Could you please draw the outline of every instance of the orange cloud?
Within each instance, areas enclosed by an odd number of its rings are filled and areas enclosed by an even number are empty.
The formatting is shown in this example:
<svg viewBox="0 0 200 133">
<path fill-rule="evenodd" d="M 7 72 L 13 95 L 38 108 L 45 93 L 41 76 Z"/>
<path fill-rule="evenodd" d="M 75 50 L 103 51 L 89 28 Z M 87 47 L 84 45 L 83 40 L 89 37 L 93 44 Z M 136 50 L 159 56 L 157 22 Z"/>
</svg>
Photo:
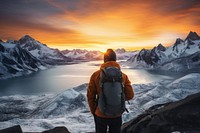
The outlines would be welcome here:
<svg viewBox="0 0 200 133">
<path fill-rule="evenodd" d="M 124 1 L 116 0 L 103 1 L 95 0 L 78 0 L 74 1 L 58 0 L 46 0 L 46 3 L 41 3 L 40 7 L 46 7 L 50 13 L 45 13 L 40 17 L 31 16 L 31 19 L 27 21 L 23 17 L 19 20 L 15 16 L 16 23 L 7 23 L 9 19 L 5 18 L 5 23 L 1 22 L 1 32 L 5 34 L 9 37 L 19 38 L 23 34 L 31 34 L 39 40 L 47 44 L 52 47 L 57 47 L 62 49 L 73 48 L 100 49 L 105 51 L 106 48 L 120 48 L 122 47 L 132 49 L 143 47 L 153 47 L 159 43 L 168 44 L 173 43 L 177 37 L 183 38 L 190 30 L 200 33 L 200 20 L 199 16 L 200 12 L 200 2 L 195 0 L 193 1 L 181 0 L 183 1 L 175 0 L 174 1 L 148 0 L 143 1 L 137 0 L 128 0 Z M 34 14 L 39 14 L 39 10 Z M 1 16 L 4 13 L 0 13 Z"/>
</svg>

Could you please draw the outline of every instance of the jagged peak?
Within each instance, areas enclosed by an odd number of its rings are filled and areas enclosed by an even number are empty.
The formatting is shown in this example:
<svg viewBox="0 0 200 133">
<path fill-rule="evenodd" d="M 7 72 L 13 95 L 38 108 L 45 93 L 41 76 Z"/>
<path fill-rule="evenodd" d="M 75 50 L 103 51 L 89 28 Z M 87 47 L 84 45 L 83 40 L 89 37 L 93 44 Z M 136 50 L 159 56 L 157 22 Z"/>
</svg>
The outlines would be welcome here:
<svg viewBox="0 0 200 133">
<path fill-rule="evenodd" d="M 144 48 L 140 50 L 139 55 L 142 54 L 146 53 L 148 50 Z"/>
<path fill-rule="evenodd" d="M 22 44 L 28 41 L 35 41 L 35 39 L 29 35 L 25 35 L 19 39 L 19 42 Z"/>
<path fill-rule="evenodd" d="M 176 41 L 178 41 L 182 42 L 184 41 L 180 38 L 177 38 Z"/>
<path fill-rule="evenodd" d="M 199 40 L 200 38 L 200 36 L 195 32 L 190 31 L 185 40 L 189 40 L 187 39 L 194 40 Z"/>
<path fill-rule="evenodd" d="M 27 34 L 25 35 L 21 38 L 25 38 L 34 39 L 34 38 Z"/>
<path fill-rule="evenodd" d="M 158 48 L 155 46 L 150 50 L 156 50 Z"/>
<path fill-rule="evenodd" d="M 157 47 L 164 47 L 160 42 Z"/>
<path fill-rule="evenodd" d="M 183 42 L 184 42 L 181 38 L 177 38 L 174 44 L 174 46 L 175 46 L 182 43 Z"/>
<path fill-rule="evenodd" d="M 160 43 L 159 45 L 158 43 L 157 50 L 164 51 L 167 49 Z"/>
<path fill-rule="evenodd" d="M 18 42 L 17 40 L 7 40 L 6 43 L 15 44 L 19 43 Z"/>
<path fill-rule="evenodd" d="M 123 48 L 119 48 L 115 50 L 115 52 L 120 53 L 125 53 L 127 51 Z"/>
<path fill-rule="evenodd" d="M 32 37 L 29 35 L 25 35 L 21 38 L 20 38 L 18 42 L 20 43 L 18 44 L 26 44 L 25 47 L 35 47 L 36 49 L 36 46 L 39 50 L 42 45 L 46 47 L 49 47 L 47 45 L 40 42 L 36 40 Z"/>
<path fill-rule="evenodd" d="M 141 51 L 146 51 L 146 49 L 144 48 L 142 48 Z"/>
</svg>

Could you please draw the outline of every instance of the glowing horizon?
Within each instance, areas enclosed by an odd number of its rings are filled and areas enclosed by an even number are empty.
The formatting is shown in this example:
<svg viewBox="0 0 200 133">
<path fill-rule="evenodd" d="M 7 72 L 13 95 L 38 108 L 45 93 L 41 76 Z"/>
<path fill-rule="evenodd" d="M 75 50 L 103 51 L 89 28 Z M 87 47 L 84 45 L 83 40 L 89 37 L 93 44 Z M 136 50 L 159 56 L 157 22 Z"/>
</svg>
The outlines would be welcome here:
<svg viewBox="0 0 200 133">
<path fill-rule="evenodd" d="M 177 0 L 169 1 L 165 1 L 157 0 L 159 1 L 147 0 L 143 1 L 137 0 L 128 0 L 124 1 L 114 0 L 105 1 L 101 2 L 97 0 L 78 0 L 74 1 L 66 0 L 46 0 L 42 1 L 32 0 L 28 1 L 24 0 L 15 1 L 8 0 L 4 1 L 0 1 L 0 39 L 6 40 L 11 39 L 17 40 L 26 34 L 30 35 L 37 40 L 53 48 L 64 49 L 84 49 L 105 51 L 107 48 L 111 48 L 115 49 L 120 48 L 124 48 L 128 50 L 138 50 L 142 48 L 152 48 L 160 43 L 167 46 L 175 42 L 176 38 L 180 38 L 184 39 L 190 31 L 194 31 L 200 34 L 200 21 L 199 17 L 200 11 L 200 3 L 198 0 L 190 1 L 185 0 L 181 1 Z"/>
</svg>

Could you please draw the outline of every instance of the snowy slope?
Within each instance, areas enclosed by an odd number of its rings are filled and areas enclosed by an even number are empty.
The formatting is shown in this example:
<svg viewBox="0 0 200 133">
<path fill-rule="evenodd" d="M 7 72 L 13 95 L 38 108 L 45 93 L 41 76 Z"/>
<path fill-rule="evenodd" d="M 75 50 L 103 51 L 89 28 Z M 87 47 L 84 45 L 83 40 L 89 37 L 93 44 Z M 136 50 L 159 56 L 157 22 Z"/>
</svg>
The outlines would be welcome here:
<svg viewBox="0 0 200 133">
<path fill-rule="evenodd" d="M 139 51 L 127 51 L 123 48 L 119 49 L 117 49 L 115 50 L 117 57 L 118 60 L 127 60 L 133 56 L 134 56 L 139 53 L 137 52 Z"/>
<path fill-rule="evenodd" d="M 71 58 L 75 60 L 89 60 L 87 61 L 95 60 L 99 60 L 103 59 L 103 53 L 99 51 L 91 51 L 78 49 L 74 49 L 72 50 L 65 50 L 61 51 L 66 57 Z"/>
<path fill-rule="evenodd" d="M 89 111 L 86 99 L 87 83 L 82 85 L 65 91 L 57 95 L 26 96 L 22 96 L 18 95 L 14 96 L 6 96 L 0 97 L 0 129 L 12 126 L 13 125 L 20 124 L 24 132 L 31 131 L 43 131 L 52 128 L 56 126 L 65 126 L 71 131 L 75 133 L 82 132 L 82 133 L 94 131 L 94 127 L 93 118 Z M 150 107 L 157 104 L 162 104 L 167 102 L 176 101 L 184 98 L 189 95 L 200 92 L 200 81 L 199 83 L 200 73 L 193 73 L 180 78 L 173 81 L 170 80 L 166 81 L 162 81 L 155 83 L 145 84 L 141 84 L 133 85 L 135 93 L 135 98 L 132 100 L 130 100 L 130 105 L 126 105 L 131 113 L 124 113 L 123 118 L 124 122 L 136 117 Z"/>
<path fill-rule="evenodd" d="M 196 54 L 200 52 L 200 38 L 197 34 L 196 32 L 190 32 L 186 38 L 185 40 L 178 38 L 174 44 L 175 45 L 170 46 L 166 48 L 161 44 L 160 44 L 156 47 L 150 50 L 142 49 L 137 55 L 133 56 L 125 63 L 133 68 L 138 68 L 157 69 L 167 70 L 178 71 L 182 71 L 199 67 L 200 65 L 199 61 L 198 61 L 200 58 L 197 59 L 197 58 Z M 185 63 L 186 59 L 187 60 L 192 63 L 191 64 L 190 67 L 184 67 Z M 192 59 L 191 56 L 195 56 L 195 60 Z M 184 59 L 184 61 L 181 61 L 181 59 Z"/>
<path fill-rule="evenodd" d="M 101 60 L 103 59 L 103 55 L 104 53 L 100 51 L 91 51 L 78 49 L 75 49 L 71 50 L 65 50 L 61 51 L 65 56 L 71 58 L 75 60 L 85 60 L 89 61 L 94 60 Z M 117 49 L 115 50 L 117 57 L 118 60 L 126 60 L 133 56 L 134 55 L 138 53 L 137 51 L 126 51 L 126 50 L 122 48 L 123 49 Z"/>
<path fill-rule="evenodd" d="M 28 74 L 35 72 L 42 69 L 46 69 L 46 65 L 39 60 L 33 56 L 26 50 L 21 48 L 18 44 L 14 44 L 6 43 L 1 41 L 0 44 L 0 79 L 5 79 Z"/>
<path fill-rule="evenodd" d="M 21 47 L 29 51 L 34 57 L 38 58 L 42 61 L 49 64 L 53 65 L 58 64 L 65 64 L 71 61 L 71 59 L 66 57 L 57 49 L 53 49 L 48 47 L 47 45 L 43 44 L 40 42 L 36 40 L 30 36 L 28 35 L 23 36 L 21 39 L 20 38 L 18 42 L 21 46 Z"/>
</svg>

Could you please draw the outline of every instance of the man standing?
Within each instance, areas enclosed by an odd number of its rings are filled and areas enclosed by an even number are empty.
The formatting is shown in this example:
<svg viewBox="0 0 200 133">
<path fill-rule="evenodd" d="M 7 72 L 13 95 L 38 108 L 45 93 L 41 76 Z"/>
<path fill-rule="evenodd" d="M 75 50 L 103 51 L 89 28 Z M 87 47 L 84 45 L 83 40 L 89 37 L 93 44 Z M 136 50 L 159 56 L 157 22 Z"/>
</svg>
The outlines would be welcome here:
<svg viewBox="0 0 200 133">
<path fill-rule="evenodd" d="M 99 70 L 93 73 L 90 79 L 87 92 L 87 98 L 91 113 L 94 115 L 95 127 L 96 133 L 107 133 L 107 129 L 109 129 L 109 133 L 121 133 L 122 118 L 122 114 L 125 110 L 125 100 L 129 100 L 133 98 L 134 96 L 133 87 L 132 89 L 131 83 L 128 78 L 127 75 L 121 72 L 119 64 L 116 61 L 116 54 L 112 49 L 108 49 L 104 55 L 104 62 L 101 66 Z"/>
</svg>

